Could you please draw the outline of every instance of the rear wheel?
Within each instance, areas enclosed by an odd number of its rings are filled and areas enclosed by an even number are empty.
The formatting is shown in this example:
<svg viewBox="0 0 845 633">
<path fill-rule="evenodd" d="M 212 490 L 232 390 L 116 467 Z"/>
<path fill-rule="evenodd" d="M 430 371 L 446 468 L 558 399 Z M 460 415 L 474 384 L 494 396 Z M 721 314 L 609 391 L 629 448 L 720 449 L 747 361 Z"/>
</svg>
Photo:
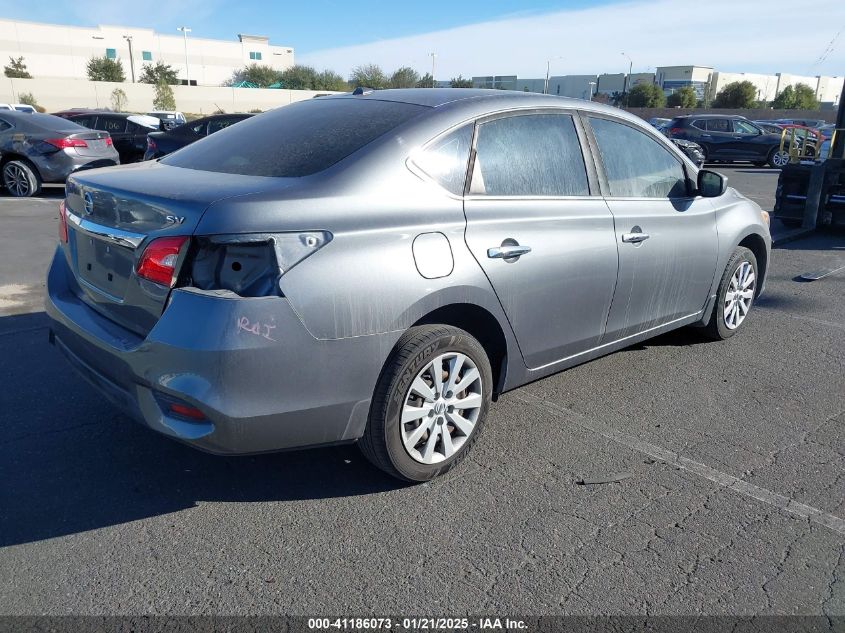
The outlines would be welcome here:
<svg viewBox="0 0 845 633">
<path fill-rule="evenodd" d="M 773 148 L 768 157 L 768 162 L 771 167 L 780 169 L 789 164 L 789 152 L 785 150 L 781 150 L 778 148 Z"/>
<path fill-rule="evenodd" d="M 42 182 L 40 176 L 35 168 L 27 162 L 22 160 L 12 160 L 7 162 L 3 165 L 2 172 L 3 184 L 11 196 L 20 197 L 28 197 L 36 195 L 41 191 Z"/>
<path fill-rule="evenodd" d="M 450 326 L 429 325 L 412 328 L 402 336 L 387 361 L 375 391 L 367 427 L 359 445 L 364 455 L 377 467 L 398 478 L 415 482 L 426 481 L 446 472 L 458 464 L 466 455 L 478 436 L 490 406 L 492 387 L 492 373 L 487 355 L 480 343 L 465 331 Z"/>
<path fill-rule="evenodd" d="M 744 323 L 754 301 L 758 282 L 758 271 L 756 258 L 751 250 L 743 247 L 737 247 L 731 257 L 721 279 L 716 300 L 707 330 L 708 335 L 715 340 L 720 340 L 728 338 L 734 335 Z"/>
</svg>

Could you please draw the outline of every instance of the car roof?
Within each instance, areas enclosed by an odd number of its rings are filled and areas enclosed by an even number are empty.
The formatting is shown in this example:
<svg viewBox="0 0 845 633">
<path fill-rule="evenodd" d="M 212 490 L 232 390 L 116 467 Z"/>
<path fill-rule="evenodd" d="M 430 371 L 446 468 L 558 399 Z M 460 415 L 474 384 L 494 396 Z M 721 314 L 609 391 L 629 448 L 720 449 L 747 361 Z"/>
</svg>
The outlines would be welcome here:
<svg viewBox="0 0 845 633">
<path fill-rule="evenodd" d="M 720 118 L 735 119 L 739 119 L 748 120 L 746 116 L 731 114 L 689 114 L 687 115 L 680 115 L 674 118 L 679 119 L 713 119 Z"/>
<path fill-rule="evenodd" d="M 577 107 L 588 107 L 589 101 L 554 95 L 506 90 L 455 88 L 425 88 L 370 90 L 364 87 L 366 93 L 362 94 L 347 93 L 322 96 L 319 100 L 338 99 L 356 99 L 398 102 L 430 107 L 434 108 L 458 102 L 470 100 L 490 102 L 494 101 L 523 102 L 527 105 L 535 104 L 539 105 L 548 104 L 552 100 L 558 105 L 562 102 L 568 102 Z M 595 106 L 601 105 L 591 102 Z"/>
</svg>

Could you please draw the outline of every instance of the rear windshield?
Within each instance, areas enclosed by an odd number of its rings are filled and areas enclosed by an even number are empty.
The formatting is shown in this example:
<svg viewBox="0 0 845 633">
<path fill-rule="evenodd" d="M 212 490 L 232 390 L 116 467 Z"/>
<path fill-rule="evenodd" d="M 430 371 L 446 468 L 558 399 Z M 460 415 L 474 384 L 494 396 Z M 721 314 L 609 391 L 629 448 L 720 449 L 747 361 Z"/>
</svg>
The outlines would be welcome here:
<svg viewBox="0 0 845 633">
<path fill-rule="evenodd" d="M 50 131 L 54 131 L 70 133 L 77 133 L 90 130 L 74 122 L 64 118 L 48 114 L 36 113 L 20 115 L 15 121 L 22 123 L 22 127 L 32 127 L 39 128 Z"/>
<path fill-rule="evenodd" d="M 228 127 L 162 159 L 162 163 L 184 168 L 243 175 L 282 177 L 302 177 L 322 171 L 399 125 L 425 111 L 427 107 L 412 104 L 349 98 L 334 99 L 314 99 L 293 104 L 247 119 L 235 126 Z"/>
</svg>

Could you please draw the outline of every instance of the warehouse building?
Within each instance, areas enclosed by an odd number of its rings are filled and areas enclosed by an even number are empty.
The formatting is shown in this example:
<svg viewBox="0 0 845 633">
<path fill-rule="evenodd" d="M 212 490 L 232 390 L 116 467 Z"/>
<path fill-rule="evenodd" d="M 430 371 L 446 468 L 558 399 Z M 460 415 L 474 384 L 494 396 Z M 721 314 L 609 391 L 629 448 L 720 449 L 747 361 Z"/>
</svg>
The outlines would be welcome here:
<svg viewBox="0 0 845 633">
<path fill-rule="evenodd" d="M 182 82 L 197 85 L 219 86 L 231 77 L 234 71 L 254 63 L 266 65 L 278 70 L 284 70 L 295 64 L 293 47 L 271 45 L 267 37 L 241 34 L 231 41 L 208 39 L 195 36 L 189 29 L 182 33 L 175 29 L 172 35 L 159 34 L 150 29 L 116 26 L 76 27 L 0 19 L 0 58 L 6 64 L 9 58 L 23 57 L 29 73 L 35 78 L 87 78 L 86 65 L 92 57 L 106 57 L 117 60 L 123 65 L 127 81 L 140 76 L 143 64 L 163 62 L 176 69 Z"/>
</svg>

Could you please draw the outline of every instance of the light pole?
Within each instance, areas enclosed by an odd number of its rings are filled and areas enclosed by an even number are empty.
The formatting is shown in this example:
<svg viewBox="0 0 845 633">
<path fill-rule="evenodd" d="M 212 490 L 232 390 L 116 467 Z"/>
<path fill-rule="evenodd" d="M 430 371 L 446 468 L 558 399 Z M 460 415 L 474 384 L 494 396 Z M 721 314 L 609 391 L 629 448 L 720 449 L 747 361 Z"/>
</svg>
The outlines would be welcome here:
<svg viewBox="0 0 845 633">
<path fill-rule="evenodd" d="M 436 85 L 434 77 L 435 77 L 435 60 L 437 56 L 437 54 L 431 51 L 430 56 L 432 60 L 432 69 L 431 73 L 432 79 L 432 86 L 430 87 L 434 88 Z"/>
<path fill-rule="evenodd" d="M 128 43 L 130 59 L 130 63 L 131 77 L 133 83 L 135 83 L 134 60 L 132 42 L 132 35 L 123 35 L 123 37 Z"/>
<path fill-rule="evenodd" d="M 624 102 L 624 106 L 627 107 L 628 105 L 628 86 L 630 77 L 632 70 L 633 63 L 630 57 L 626 53 L 622 52 L 621 55 L 628 59 L 629 63 L 629 69 L 628 74 L 625 78 L 623 90 Z"/>
<path fill-rule="evenodd" d="M 177 30 L 182 32 L 184 40 L 185 63 L 186 77 L 187 85 L 190 86 L 190 81 L 188 60 L 187 43 L 187 33 L 191 32 L 190 28 L 185 26 L 177 27 Z"/>
<path fill-rule="evenodd" d="M 548 94 L 549 85 L 550 77 L 550 65 L 551 59 L 549 59 L 547 61 L 547 69 L 545 77 L 544 88 L 543 94 Z M 563 59 L 563 56 L 557 56 L 552 59 L 558 60 Z"/>
<path fill-rule="evenodd" d="M 589 101 L 592 101 L 593 91 L 593 87 L 597 85 L 597 83 L 595 82 L 589 82 L 590 89 L 589 92 Z"/>
</svg>

